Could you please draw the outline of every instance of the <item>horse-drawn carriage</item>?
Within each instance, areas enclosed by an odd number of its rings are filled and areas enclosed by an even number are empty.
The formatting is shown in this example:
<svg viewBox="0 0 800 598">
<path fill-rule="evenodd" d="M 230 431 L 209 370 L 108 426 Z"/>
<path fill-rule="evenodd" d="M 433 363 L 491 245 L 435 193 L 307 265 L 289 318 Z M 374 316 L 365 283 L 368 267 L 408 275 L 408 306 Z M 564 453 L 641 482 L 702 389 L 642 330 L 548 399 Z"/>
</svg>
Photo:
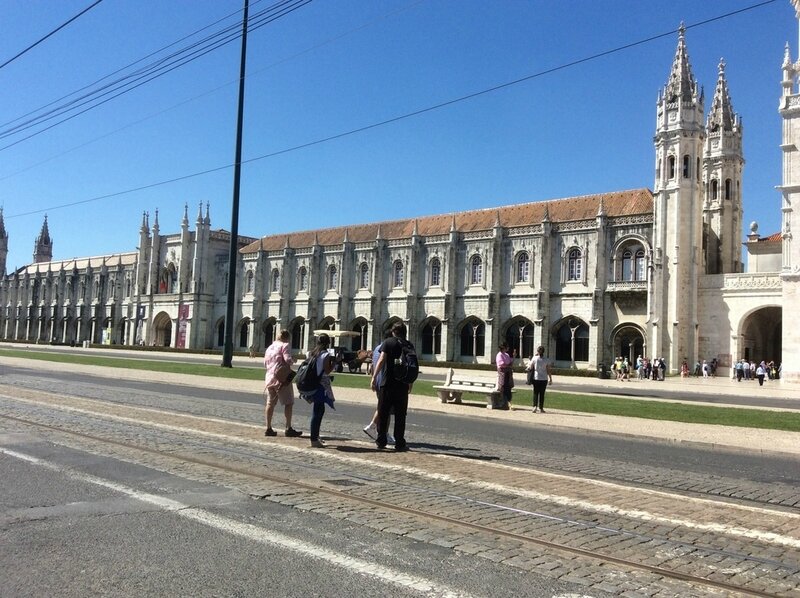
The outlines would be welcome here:
<svg viewBox="0 0 800 598">
<path fill-rule="evenodd" d="M 364 349 L 354 351 L 345 347 L 341 346 L 342 339 L 351 339 L 360 337 L 360 333 L 354 331 L 319 329 L 314 331 L 315 337 L 324 334 L 330 337 L 332 341 L 330 350 L 334 357 L 334 368 L 336 372 L 343 372 L 346 365 L 349 372 L 352 373 L 361 372 L 362 365 L 366 363 L 369 370 L 372 358 L 372 352 Z"/>
</svg>

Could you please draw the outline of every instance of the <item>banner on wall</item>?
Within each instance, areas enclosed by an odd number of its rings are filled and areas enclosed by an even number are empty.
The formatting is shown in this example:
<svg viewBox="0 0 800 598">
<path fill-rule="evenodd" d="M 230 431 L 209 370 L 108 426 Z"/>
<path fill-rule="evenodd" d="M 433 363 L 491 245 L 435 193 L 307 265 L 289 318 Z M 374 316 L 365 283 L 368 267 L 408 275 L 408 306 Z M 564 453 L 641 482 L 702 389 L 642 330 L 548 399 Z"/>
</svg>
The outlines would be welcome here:
<svg viewBox="0 0 800 598">
<path fill-rule="evenodd" d="M 187 324 L 190 317 L 190 304 L 184 304 L 179 306 L 178 315 L 178 334 L 176 347 L 181 348 L 186 348 L 186 334 Z"/>
</svg>

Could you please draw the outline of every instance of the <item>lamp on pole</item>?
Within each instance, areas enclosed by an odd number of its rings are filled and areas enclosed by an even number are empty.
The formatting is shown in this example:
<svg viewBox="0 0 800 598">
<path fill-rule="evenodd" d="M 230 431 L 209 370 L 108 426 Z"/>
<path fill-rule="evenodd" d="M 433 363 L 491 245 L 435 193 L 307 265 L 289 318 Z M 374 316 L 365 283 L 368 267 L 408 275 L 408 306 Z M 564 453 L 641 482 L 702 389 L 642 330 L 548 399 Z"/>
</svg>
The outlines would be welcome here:
<svg viewBox="0 0 800 598">
<path fill-rule="evenodd" d="M 237 128 L 234 171 L 234 180 L 232 204 L 228 275 L 228 283 L 226 305 L 226 315 L 224 323 L 224 342 L 222 367 L 232 367 L 233 345 L 233 323 L 235 311 L 236 293 L 236 281 L 238 249 L 238 231 L 242 136 L 246 55 L 249 4 L 249 0 L 244 0 L 240 70 Z"/>
</svg>

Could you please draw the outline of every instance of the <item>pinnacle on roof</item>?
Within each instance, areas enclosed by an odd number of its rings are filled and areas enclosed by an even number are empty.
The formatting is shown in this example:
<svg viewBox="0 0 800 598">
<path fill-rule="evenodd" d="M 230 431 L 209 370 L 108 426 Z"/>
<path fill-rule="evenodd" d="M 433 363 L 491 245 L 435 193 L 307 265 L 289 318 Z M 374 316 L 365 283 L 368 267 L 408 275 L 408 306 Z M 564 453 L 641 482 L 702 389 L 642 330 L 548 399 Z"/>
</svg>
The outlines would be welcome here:
<svg viewBox="0 0 800 598">
<path fill-rule="evenodd" d="M 725 64 L 724 60 L 720 59 L 718 70 L 718 78 L 711 107 L 707 121 L 707 126 L 712 132 L 721 129 L 727 131 L 732 130 L 736 120 L 729 94 L 725 73 Z"/>
<path fill-rule="evenodd" d="M 685 102 L 691 102 L 697 93 L 697 84 L 693 76 L 687 51 L 685 41 L 685 28 L 682 22 L 679 28 L 678 44 L 668 81 L 665 88 L 664 97 L 670 103 L 678 101 Z"/>
<path fill-rule="evenodd" d="M 184 213 L 182 221 L 182 226 L 187 227 L 189 223 L 188 218 L 188 203 L 185 203 L 184 208 Z"/>
<path fill-rule="evenodd" d="M 141 232 L 146 232 L 149 228 L 147 218 L 147 212 L 143 210 L 143 214 L 141 228 Z"/>
<path fill-rule="evenodd" d="M 36 244 L 40 243 L 46 245 L 50 245 L 51 242 L 47 220 L 47 216 L 45 213 L 44 220 L 40 234 Z"/>
<path fill-rule="evenodd" d="M 7 239 L 8 236 L 4 225 L 3 210 L 2 206 L 1 208 L 0 206 L 0 239 Z"/>
<path fill-rule="evenodd" d="M 159 229 L 158 214 L 158 208 L 156 208 L 154 218 L 153 230 L 156 231 Z"/>
<path fill-rule="evenodd" d="M 196 222 L 196 226 L 201 226 L 203 223 L 202 205 L 202 201 L 200 202 L 199 203 L 199 208 Z"/>
<path fill-rule="evenodd" d="M 209 202 L 206 202 L 206 212 L 204 220 L 204 225 L 209 226 L 210 224 L 209 206 Z"/>
</svg>

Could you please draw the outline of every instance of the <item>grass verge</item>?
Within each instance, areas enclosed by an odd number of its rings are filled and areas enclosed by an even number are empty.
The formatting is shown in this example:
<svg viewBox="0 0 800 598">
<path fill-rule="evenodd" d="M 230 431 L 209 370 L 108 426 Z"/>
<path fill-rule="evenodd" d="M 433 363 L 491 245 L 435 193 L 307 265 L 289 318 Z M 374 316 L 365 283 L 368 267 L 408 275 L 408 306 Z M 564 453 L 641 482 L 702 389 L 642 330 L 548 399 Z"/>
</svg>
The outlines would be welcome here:
<svg viewBox="0 0 800 598">
<path fill-rule="evenodd" d="M 546 399 L 548 407 L 570 411 L 657 420 L 789 431 L 800 431 L 800 413 L 784 411 L 768 411 L 756 409 L 723 407 L 677 403 L 665 400 L 657 401 L 555 392 L 549 391 Z M 132 359 L 5 349 L 0 349 L 0 356 L 43 361 L 182 374 L 249 380 L 263 380 L 263 370 L 256 368 L 224 368 L 218 365 L 194 364 L 146 359 Z M 335 374 L 334 387 L 368 389 L 370 380 L 368 376 L 353 374 Z M 414 394 L 435 398 L 434 382 L 419 380 L 414 386 Z M 527 404 L 531 394 L 527 389 L 516 393 L 515 402 Z"/>
</svg>

